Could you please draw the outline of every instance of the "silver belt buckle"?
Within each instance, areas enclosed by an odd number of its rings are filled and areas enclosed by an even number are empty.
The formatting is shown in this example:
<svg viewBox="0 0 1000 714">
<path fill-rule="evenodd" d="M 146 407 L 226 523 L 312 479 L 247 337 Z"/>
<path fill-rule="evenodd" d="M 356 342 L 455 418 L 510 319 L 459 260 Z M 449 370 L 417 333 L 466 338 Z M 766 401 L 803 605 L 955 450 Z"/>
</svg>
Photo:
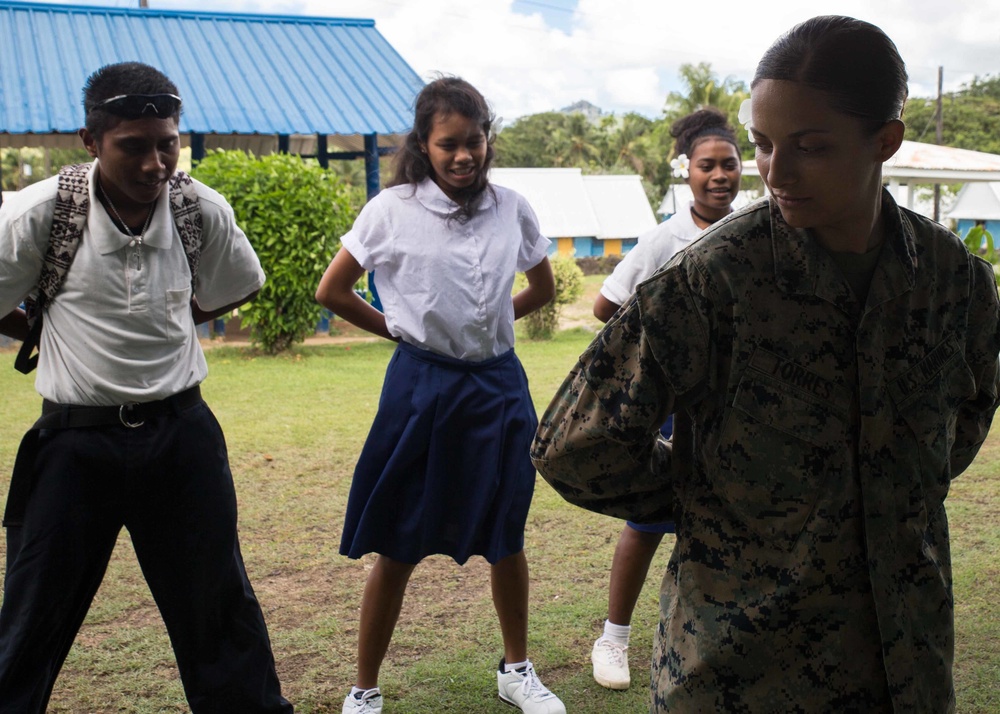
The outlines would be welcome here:
<svg viewBox="0 0 1000 714">
<path fill-rule="evenodd" d="M 128 403 L 120 406 L 119 413 L 119 419 L 123 425 L 129 428 L 138 428 L 144 424 L 144 420 L 142 421 L 134 422 L 130 421 L 131 414 L 135 407 L 138 406 L 138 403 Z"/>
</svg>

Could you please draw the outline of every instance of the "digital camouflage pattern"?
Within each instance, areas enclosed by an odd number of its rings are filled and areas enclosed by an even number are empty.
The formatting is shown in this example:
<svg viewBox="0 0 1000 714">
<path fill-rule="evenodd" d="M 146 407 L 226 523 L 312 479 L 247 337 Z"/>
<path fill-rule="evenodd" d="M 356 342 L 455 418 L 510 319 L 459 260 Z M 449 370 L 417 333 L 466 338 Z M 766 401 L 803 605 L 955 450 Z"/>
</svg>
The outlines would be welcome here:
<svg viewBox="0 0 1000 714">
<path fill-rule="evenodd" d="M 644 284 L 581 357 L 541 420 L 531 454 L 539 472 L 569 501 L 602 513 L 642 521 L 677 520 L 677 539 L 661 589 L 661 619 L 652 661 L 653 712 L 894 712 L 939 714 L 953 710 L 953 607 L 948 527 L 944 504 L 950 481 L 969 465 L 985 438 L 997 405 L 1000 314 L 992 266 L 969 253 L 957 237 L 927 219 L 898 208 L 887 192 L 882 195 L 887 234 L 865 305 L 860 304 L 830 256 L 803 231 L 791 229 L 766 198 L 717 224 Z M 673 411 L 678 425 L 672 445 L 657 436 L 658 426 Z"/>
</svg>

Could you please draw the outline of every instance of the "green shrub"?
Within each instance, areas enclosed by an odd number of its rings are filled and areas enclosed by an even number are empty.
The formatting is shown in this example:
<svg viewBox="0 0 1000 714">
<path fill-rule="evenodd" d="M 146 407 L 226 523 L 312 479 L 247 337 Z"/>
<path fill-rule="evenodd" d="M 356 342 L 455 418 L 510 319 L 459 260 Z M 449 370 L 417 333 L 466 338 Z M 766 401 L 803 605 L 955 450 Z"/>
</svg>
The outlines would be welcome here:
<svg viewBox="0 0 1000 714">
<path fill-rule="evenodd" d="M 992 234 L 981 225 L 976 225 L 969 230 L 964 239 L 964 242 L 968 249 L 975 254 L 980 255 L 993 264 L 997 282 L 1000 286 L 1000 273 L 998 273 L 998 256 L 995 250 L 994 240 Z"/>
<path fill-rule="evenodd" d="M 555 256 L 550 258 L 554 274 L 556 295 L 553 300 L 541 308 L 529 314 L 522 319 L 528 338 L 536 340 L 553 338 L 557 330 L 559 313 L 563 305 L 571 303 L 579 298 L 583 290 L 583 273 L 573 258 L 565 256 Z M 519 274 L 515 284 L 515 290 L 521 289 L 527 284 L 523 274 Z"/>
<path fill-rule="evenodd" d="M 240 309 L 242 323 L 250 327 L 252 342 L 269 354 L 279 353 L 313 333 L 320 318 L 321 310 L 314 297 L 317 285 L 332 256 L 339 247 L 339 238 L 350 228 L 359 208 L 357 193 L 329 171 L 325 170 L 314 161 L 287 154 L 273 154 L 259 158 L 239 151 L 219 151 L 208 154 L 192 171 L 193 176 L 221 193 L 233 207 L 237 222 L 244 231 L 260 259 L 268 280 L 255 299 Z"/>
<path fill-rule="evenodd" d="M 623 259 L 622 255 L 613 254 L 596 257 L 592 256 L 589 257 L 577 258 L 576 262 L 585 276 L 594 275 L 610 275 L 616 266 Z"/>
</svg>

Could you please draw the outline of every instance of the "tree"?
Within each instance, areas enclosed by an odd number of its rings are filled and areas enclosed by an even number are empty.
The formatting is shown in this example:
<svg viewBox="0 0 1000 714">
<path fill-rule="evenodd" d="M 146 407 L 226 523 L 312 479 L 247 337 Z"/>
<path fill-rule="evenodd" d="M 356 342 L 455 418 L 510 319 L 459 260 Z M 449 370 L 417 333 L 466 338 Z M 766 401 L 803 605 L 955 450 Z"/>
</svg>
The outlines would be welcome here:
<svg viewBox="0 0 1000 714">
<path fill-rule="evenodd" d="M 559 153 L 563 147 L 554 140 L 554 135 L 563 130 L 566 120 L 566 115 L 556 112 L 547 112 L 522 117 L 500 131 L 495 142 L 496 154 L 495 164 L 500 167 L 516 167 L 549 168 L 564 165 L 566 159 Z"/>
<path fill-rule="evenodd" d="M 2 190 L 12 191 L 20 189 L 56 174 L 63 165 L 90 162 L 91 158 L 82 146 L 76 149 L 10 148 L 0 150 L 0 171 L 2 171 Z M 25 166 L 31 167 L 25 172 Z"/>
<path fill-rule="evenodd" d="M 670 163 L 674 141 L 669 129 L 675 120 L 699 108 L 711 105 L 724 111 L 735 131 L 743 158 L 752 158 L 753 151 L 737 119 L 740 104 L 749 96 L 746 84 L 731 77 L 720 80 L 712 71 L 709 63 L 681 65 L 680 76 L 687 91 L 671 93 L 666 99 L 662 116 L 655 120 L 631 113 L 622 116 L 606 115 L 595 125 L 585 115 L 549 112 L 522 117 L 500 132 L 496 140 L 497 157 L 495 165 L 509 167 L 578 167 L 593 173 L 639 173 L 654 211 L 673 179 Z"/>
<path fill-rule="evenodd" d="M 562 127 L 557 129 L 552 137 L 564 166 L 586 168 L 599 161 L 601 157 L 601 138 L 600 130 L 584 115 L 580 113 L 574 113 L 567 115 L 563 115 L 565 119 Z"/>
<path fill-rule="evenodd" d="M 682 81 L 687 88 L 687 94 L 675 92 L 669 94 L 665 103 L 664 116 L 671 123 L 678 118 L 704 107 L 712 106 L 719 109 L 726 114 L 731 125 L 736 128 L 740 127 L 738 120 L 739 106 L 751 95 L 745 83 L 730 76 L 720 81 L 712 70 L 709 63 L 702 62 L 696 65 L 690 64 L 682 64 L 679 71 Z M 745 158 L 751 158 L 753 150 L 745 138 L 745 132 L 737 132 L 737 137 L 741 144 L 741 152 Z"/>
<path fill-rule="evenodd" d="M 258 158 L 239 151 L 220 151 L 211 153 L 192 170 L 192 175 L 220 192 L 233 207 L 237 221 L 257 253 L 267 276 L 267 282 L 254 300 L 241 308 L 242 322 L 251 327 L 251 340 L 269 354 L 281 352 L 313 333 L 322 309 L 314 299 L 316 286 L 339 245 L 339 237 L 349 230 L 361 204 L 358 192 L 345 184 L 332 172 L 321 168 L 315 161 L 284 154 L 274 154 Z"/>
<path fill-rule="evenodd" d="M 604 157 L 602 161 L 603 166 L 627 169 L 642 175 L 651 160 L 657 161 L 656 154 L 650 155 L 650 142 L 646 140 L 656 122 L 636 113 L 628 113 L 619 119 L 613 115 L 606 117 L 602 123 L 601 128 L 605 135 L 604 146 Z"/>
<path fill-rule="evenodd" d="M 944 94 L 942 98 L 943 124 L 942 145 L 992 153 L 1000 153 L 1000 77 L 986 76 L 982 78 L 977 77 L 956 91 Z M 936 143 L 936 99 L 913 97 L 907 101 L 903 115 L 903 119 L 907 126 L 907 139 L 929 143 Z"/>
</svg>

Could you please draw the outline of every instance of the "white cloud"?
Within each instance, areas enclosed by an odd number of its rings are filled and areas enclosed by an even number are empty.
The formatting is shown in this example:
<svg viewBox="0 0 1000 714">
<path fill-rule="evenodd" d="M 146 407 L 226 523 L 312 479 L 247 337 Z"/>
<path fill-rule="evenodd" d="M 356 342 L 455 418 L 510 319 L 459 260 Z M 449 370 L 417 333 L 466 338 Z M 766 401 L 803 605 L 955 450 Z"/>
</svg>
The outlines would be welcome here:
<svg viewBox="0 0 1000 714">
<path fill-rule="evenodd" d="M 647 104 L 650 97 L 657 97 L 660 93 L 660 79 L 654 66 L 647 66 L 617 70 L 611 70 L 604 73 L 603 80 L 603 86 L 606 95 L 615 105 L 626 106 L 642 106 Z"/>
<path fill-rule="evenodd" d="M 781 0 L 716 0 L 710 3 L 682 0 L 579 0 L 568 34 L 547 26 L 540 14 L 514 14 L 510 0 L 156 0 L 148 0 L 155 8 L 375 18 L 377 28 L 422 78 L 435 71 L 461 75 L 479 87 L 507 122 L 523 114 L 561 108 L 583 98 L 611 111 L 637 110 L 650 116 L 659 115 L 667 92 L 678 88 L 678 67 L 684 63 L 708 62 L 720 77 L 731 76 L 749 82 L 759 56 L 781 33 L 800 21 L 819 14 L 847 14 L 878 24 L 896 43 L 909 69 L 911 96 L 932 96 L 936 91 L 937 67 L 943 64 L 946 92 L 977 75 L 1000 74 L 1000 2 L 987 0 L 804 0 L 796 4 Z M 78 4 L 122 5 L 131 0 L 87 0 Z"/>
</svg>

